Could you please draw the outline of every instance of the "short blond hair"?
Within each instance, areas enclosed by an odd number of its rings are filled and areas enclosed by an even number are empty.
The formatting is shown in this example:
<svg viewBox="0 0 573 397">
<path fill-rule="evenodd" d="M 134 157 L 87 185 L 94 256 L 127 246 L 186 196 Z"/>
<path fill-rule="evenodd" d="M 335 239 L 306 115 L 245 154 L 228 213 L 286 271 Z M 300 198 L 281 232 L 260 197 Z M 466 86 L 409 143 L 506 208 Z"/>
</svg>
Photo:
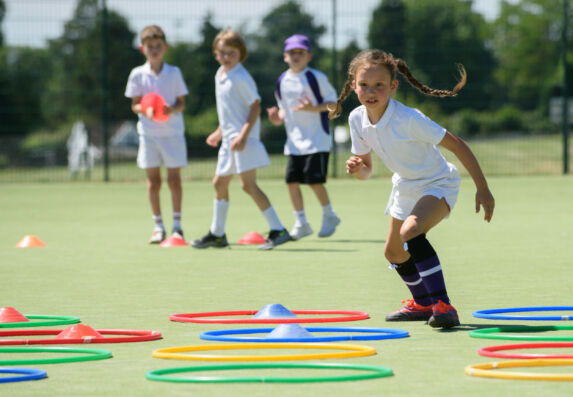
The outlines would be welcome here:
<svg viewBox="0 0 573 397">
<path fill-rule="evenodd" d="M 246 59 L 247 55 L 247 50 L 245 42 L 243 38 L 237 32 L 227 29 L 218 33 L 213 42 L 213 52 L 216 53 L 217 51 L 217 47 L 220 42 L 224 45 L 232 47 L 238 49 L 240 53 L 240 62 L 242 62 Z"/>
<path fill-rule="evenodd" d="M 145 44 L 146 41 L 154 39 L 159 39 L 166 43 L 166 37 L 164 32 L 161 27 L 160 27 L 156 25 L 149 25 L 144 28 L 141 33 L 141 44 Z"/>
</svg>

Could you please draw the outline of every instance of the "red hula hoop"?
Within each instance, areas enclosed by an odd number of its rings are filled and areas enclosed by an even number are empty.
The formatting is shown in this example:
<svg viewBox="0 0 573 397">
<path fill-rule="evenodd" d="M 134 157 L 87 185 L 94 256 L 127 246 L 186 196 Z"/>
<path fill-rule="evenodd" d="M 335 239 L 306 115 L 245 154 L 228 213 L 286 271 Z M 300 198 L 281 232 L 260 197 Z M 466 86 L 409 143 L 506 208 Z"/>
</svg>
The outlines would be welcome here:
<svg viewBox="0 0 573 397">
<path fill-rule="evenodd" d="M 137 330 L 105 329 L 96 331 L 103 335 L 129 335 L 126 337 L 111 337 L 101 338 L 95 337 L 51 339 L 0 339 L 0 345 L 25 345 L 48 344 L 80 344 L 103 343 L 113 343 L 136 342 L 149 341 L 161 339 L 162 335 L 159 331 Z M 0 337 L 11 336 L 27 336 L 50 335 L 56 335 L 64 330 L 31 330 L 21 331 L 0 331 Z"/>
<path fill-rule="evenodd" d="M 263 324 L 290 323 L 314 323 L 354 321 L 363 320 L 369 318 L 369 314 L 362 311 L 347 311 L 325 310 L 293 310 L 292 313 L 299 315 L 323 315 L 338 314 L 344 316 L 332 317 L 310 318 L 260 318 L 238 319 L 203 319 L 198 317 L 238 316 L 243 315 L 254 315 L 259 311 L 255 310 L 246 310 L 244 311 L 230 311 L 212 312 L 194 313 L 174 314 L 168 317 L 172 321 L 182 322 L 205 323 L 234 324 L 249 324 L 254 323 Z"/>
<path fill-rule="evenodd" d="M 527 343 L 521 344 L 501 345 L 485 347 L 478 350 L 478 353 L 483 356 L 499 358 L 520 359 L 544 359 L 573 358 L 573 354 L 559 354 L 555 355 L 547 354 L 528 354 L 506 353 L 499 353 L 500 350 L 530 349 L 541 348 L 558 348 L 573 347 L 573 342 L 555 342 L 553 343 Z"/>
</svg>

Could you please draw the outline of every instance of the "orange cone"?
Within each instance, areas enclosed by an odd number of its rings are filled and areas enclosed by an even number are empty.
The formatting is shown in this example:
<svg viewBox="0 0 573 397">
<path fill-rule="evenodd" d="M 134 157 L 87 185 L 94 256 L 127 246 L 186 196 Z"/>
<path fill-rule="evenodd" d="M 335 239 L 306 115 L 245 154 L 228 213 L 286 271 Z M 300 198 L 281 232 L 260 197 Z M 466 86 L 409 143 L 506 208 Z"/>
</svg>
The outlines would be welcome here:
<svg viewBox="0 0 573 397">
<path fill-rule="evenodd" d="M 255 244 L 264 244 L 266 240 L 262 235 L 256 232 L 250 232 L 246 234 L 240 239 L 239 238 L 238 244 L 242 245 Z"/>
<path fill-rule="evenodd" d="M 101 338 L 104 336 L 98 332 L 90 326 L 82 324 L 75 324 L 71 325 L 59 333 L 54 339 L 84 339 Z"/>
<path fill-rule="evenodd" d="M 0 308 L 0 323 L 7 323 L 24 322 L 28 322 L 29 320 L 28 318 L 23 315 L 18 311 L 12 307 L 2 307 L 4 308 Z"/>
<path fill-rule="evenodd" d="M 160 247 L 170 247 L 183 246 L 187 246 L 187 244 L 185 240 L 178 237 L 172 236 L 170 236 L 164 240 L 160 243 Z"/>
<path fill-rule="evenodd" d="M 28 235 L 24 237 L 17 243 L 16 247 L 18 248 L 39 247 L 45 247 L 46 245 L 45 243 L 36 236 L 34 235 Z"/>
</svg>

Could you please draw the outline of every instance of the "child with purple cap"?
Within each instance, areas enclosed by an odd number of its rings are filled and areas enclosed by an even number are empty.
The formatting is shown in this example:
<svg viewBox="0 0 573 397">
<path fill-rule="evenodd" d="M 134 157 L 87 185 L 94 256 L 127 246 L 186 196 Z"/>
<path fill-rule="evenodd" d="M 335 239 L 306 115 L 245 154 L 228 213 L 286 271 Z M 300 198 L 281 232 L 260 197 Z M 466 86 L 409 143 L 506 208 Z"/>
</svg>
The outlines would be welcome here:
<svg viewBox="0 0 573 397">
<path fill-rule="evenodd" d="M 289 156 L 286 172 L 286 180 L 295 216 L 295 224 L 289 235 L 294 239 L 299 239 L 314 233 L 306 217 L 300 184 L 308 184 L 321 204 L 323 212 L 322 225 L 318 237 L 331 237 L 340 222 L 340 218 L 334 212 L 325 186 L 328 167 L 328 159 L 332 144 L 328 119 L 328 106 L 335 103 L 337 99 L 336 91 L 323 73 L 307 66 L 312 58 L 310 42 L 306 36 L 295 34 L 285 40 L 283 58 L 290 68 L 278 78 L 275 95 L 278 105 L 267 109 L 269 120 L 275 125 L 285 125 L 287 139 L 284 148 L 284 154 Z"/>
</svg>

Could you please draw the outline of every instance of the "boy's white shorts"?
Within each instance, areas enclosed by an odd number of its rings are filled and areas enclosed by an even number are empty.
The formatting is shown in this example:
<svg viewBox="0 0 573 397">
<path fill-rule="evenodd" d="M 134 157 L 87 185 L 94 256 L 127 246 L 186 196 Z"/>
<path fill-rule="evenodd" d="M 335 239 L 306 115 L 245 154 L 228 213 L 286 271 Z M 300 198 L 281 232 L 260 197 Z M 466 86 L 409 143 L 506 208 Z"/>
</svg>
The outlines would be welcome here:
<svg viewBox="0 0 573 397">
<path fill-rule="evenodd" d="M 218 153 L 218 159 L 216 171 L 216 175 L 221 176 L 225 176 L 242 173 L 254 169 L 264 167 L 270 165 L 270 159 L 262 142 L 257 139 L 248 139 L 244 149 L 241 151 L 234 151 L 230 149 L 230 141 L 225 141 L 222 143 Z"/>
<path fill-rule="evenodd" d="M 385 213 L 399 220 L 405 220 L 411 213 L 418 200 L 425 196 L 433 196 L 440 199 L 444 198 L 450 208 L 450 214 L 453 209 L 458 196 L 461 178 L 456 168 L 452 166 L 448 175 L 438 179 L 432 180 L 406 180 L 393 176 L 393 187 Z"/>
<path fill-rule="evenodd" d="M 137 160 L 138 167 L 143 169 L 150 168 L 155 168 L 164 165 L 168 168 L 179 168 L 187 166 L 187 151 L 185 137 L 182 135 L 161 137 L 144 135 L 139 135 L 139 146 Z"/>
</svg>

